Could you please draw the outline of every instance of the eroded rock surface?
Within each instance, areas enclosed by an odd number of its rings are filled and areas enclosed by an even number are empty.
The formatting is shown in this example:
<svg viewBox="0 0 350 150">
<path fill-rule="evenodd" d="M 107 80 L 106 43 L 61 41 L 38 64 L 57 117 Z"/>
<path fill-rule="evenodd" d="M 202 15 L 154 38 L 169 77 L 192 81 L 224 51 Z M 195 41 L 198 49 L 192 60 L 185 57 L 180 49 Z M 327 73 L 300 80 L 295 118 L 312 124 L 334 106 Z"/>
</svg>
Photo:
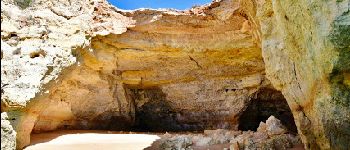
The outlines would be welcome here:
<svg viewBox="0 0 350 150">
<path fill-rule="evenodd" d="M 263 100 L 267 98 L 257 98 L 262 89 L 271 89 L 273 95 L 280 95 L 275 89 L 280 90 L 286 99 L 296 121 L 299 133 L 307 148 L 316 149 L 344 149 L 348 148 L 349 132 L 349 58 L 349 1 L 316 2 L 265 0 L 232 1 L 228 0 L 216 1 L 208 5 L 194 8 L 186 11 L 162 10 L 138 10 L 125 12 L 115 8 L 103 0 L 65 1 L 43 0 L 23 1 L 2 0 L 1 11 L 1 70 L 2 80 L 1 109 L 10 119 L 1 119 L 12 126 L 3 127 L 9 132 L 7 149 L 21 148 L 29 144 L 30 132 L 41 132 L 62 129 L 99 129 L 161 131 L 188 131 L 223 128 L 228 129 L 237 129 L 240 117 L 254 99 Z M 255 137 L 279 144 L 289 139 L 283 134 L 286 130 L 273 128 L 269 134 L 253 133 Z M 203 137 L 199 143 L 204 144 L 211 139 Z M 276 134 L 281 135 L 274 139 L 265 137 Z M 263 126 L 257 131 L 264 131 Z M 268 81 L 265 76 L 265 69 L 267 73 Z M 280 125 L 275 120 L 274 125 Z M 13 139 L 16 133 L 16 143 Z"/>
<path fill-rule="evenodd" d="M 350 36 L 350 1 L 346 0 L 338 1 L 289 1 L 267 0 L 257 2 L 257 16 L 260 20 L 262 40 L 262 52 L 266 68 L 267 78 L 273 83 L 274 87 L 281 91 L 286 98 L 294 116 L 298 129 L 307 148 L 314 149 L 348 149 L 350 137 L 350 86 L 349 81 L 350 61 L 350 45 L 349 40 Z"/>
<path fill-rule="evenodd" d="M 15 5 L 16 3 L 11 1 L 7 2 L 5 0 L 1 6 L 1 58 L 2 62 L 1 66 L 2 70 L 1 75 L 3 76 L 1 84 L 3 92 L 2 97 L 2 107 L 22 107 L 26 106 L 27 102 L 33 98 L 44 89 L 44 85 L 57 78 L 62 70 L 74 64 L 76 59 L 72 52 L 77 49 L 86 47 L 90 45 L 90 39 L 85 36 L 99 34 L 102 32 L 111 33 L 123 33 L 132 21 L 124 16 L 112 11 L 113 9 L 103 2 L 95 1 L 88 2 L 76 1 L 71 3 L 67 2 L 44 1 L 37 0 L 32 2 L 31 7 L 22 9 Z M 107 14 L 111 17 L 104 18 L 100 17 Z M 100 11 L 92 11 L 95 9 L 103 9 Z"/>
<path fill-rule="evenodd" d="M 18 6 L 18 1 L 9 1 L 2 1 L 1 10 L 1 77 L 1 111 L 12 111 L 8 115 L 12 118 L 11 123 L 17 132 L 17 146 L 22 147 L 28 144 L 30 133 L 36 117 L 41 113 L 42 108 L 51 107 L 46 101 L 42 104 L 33 104 L 40 100 L 40 97 L 46 95 L 68 68 L 77 62 L 74 55 L 74 51 L 90 46 L 90 39 L 89 35 L 96 35 L 112 33 L 124 33 L 126 29 L 133 21 L 127 17 L 115 12 L 114 8 L 102 1 L 76 1 L 72 2 L 66 1 L 42 1 L 38 0 L 32 1 L 23 1 L 31 4 Z M 35 108 L 33 113 L 30 112 L 32 104 L 40 108 Z M 104 19 L 103 15 L 110 15 Z M 22 6 L 30 6 L 25 8 Z"/>
<path fill-rule="evenodd" d="M 144 10 L 129 12 L 118 11 L 104 1 L 69 2 L 34 1 L 25 9 L 17 7 L 12 1 L 3 4 L 2 17 L 5 28 L 2 28 L 2 53 L 2 74 L 6 77 L 3 81 L 2 110 L 15 112 L 14 128 L 17 132 L 17 147 L 21 148 L 29 143 L 30 133 L 48 131 L 59 129 L 112 129 L 117 130 L 134 128 L 143 130 L 160 131 L 200 130 L 222 128 L 237 129 L 239 114 L 245 109 L 246 105 L 261 87 L 268 86 L 269 82 L 264 78 L 264 66 L 259 46 L 252 24 L 242 12 L 239 2 L 225 1 L 183 12 L 172 11 Z"/>
</svg>

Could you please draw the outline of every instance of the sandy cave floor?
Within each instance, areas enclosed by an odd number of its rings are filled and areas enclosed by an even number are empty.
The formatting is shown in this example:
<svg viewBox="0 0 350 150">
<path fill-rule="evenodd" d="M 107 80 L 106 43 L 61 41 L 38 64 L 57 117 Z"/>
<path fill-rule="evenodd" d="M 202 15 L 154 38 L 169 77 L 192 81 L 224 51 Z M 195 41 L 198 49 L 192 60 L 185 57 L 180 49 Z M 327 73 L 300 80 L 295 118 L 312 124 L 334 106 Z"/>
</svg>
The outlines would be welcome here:
<svg viewBox="0 0 350 150">
<path fill-rule="evenodd" d="M 43 133 L 31 134 L 31 144 L 23 150 L 145 150 L 159 150 L 159 145 L 158 141 L 164 133 L 152 133 L 130 132 L 115 131 L 93 130 L 60 130 L 56 131 Z M 230 144 L 219 144 L 203 147 L 192 147 L 193 149 L 198 150 L 222 150 L 225 148 L 229 148 Z M 303 150 L 303 146 L 301 145 L 289 150 Z"/>
<path fill-rule="evenodd" d="M 160 139 L 160 137 L 154 134 L 143 134 L 141 133 L 131 134 L 120 132 L 108 131 L 86 130 L 63 130 L 59 131 L 35 134 L 31 134 L 31 142 L 30 146 L 26 147 L 25 150 L 141 150 L 147 147 L 151 146 L 152 143 L 158 139 Z"/>
</svg>

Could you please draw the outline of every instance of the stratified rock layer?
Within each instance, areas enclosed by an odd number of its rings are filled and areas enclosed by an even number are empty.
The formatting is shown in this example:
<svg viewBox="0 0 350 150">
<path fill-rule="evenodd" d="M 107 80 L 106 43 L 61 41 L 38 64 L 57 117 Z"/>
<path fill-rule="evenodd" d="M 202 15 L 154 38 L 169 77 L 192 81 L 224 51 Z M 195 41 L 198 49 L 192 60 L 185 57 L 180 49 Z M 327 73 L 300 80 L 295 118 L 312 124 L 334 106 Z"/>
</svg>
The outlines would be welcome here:
<svg viewBox="0 0 350 150">
<path fill-rule="evenodd" d="M 218 128 L 237 129 L 239 115 L 261 87 L 268 86 L 269 82 L 264 78 L 264 65 L 254 27 L 241 10 L 239 2 L 225 1 L 183 12 L 172 11 L 144 10 L 129 12 L 118 12 L 103 1 L 60 3 L 48 1 L 35 1 L 31 6 L 23 10 L 9 2 L 5 3 L 2 15 L 6 28 L 2 29 L 3 54 L 2 73 L 5 77 L 3 81 L 2 110 L 11 112 L 12 123 L 17 133 L 17 147 L 21 148 L 29 143 L 30 133 L 48 131 L 59 129 L 112 129 L 116 130 L 129 129 L 157 131 L 173 131 L 214 129 Z M 25 20 L 15 20 L 10 12 L 14 10 Z M 19 22 L 23 22 L 23 29 L 19 30 Z M 24 19 L 33 16 L 35 21 Z M 44 16 L 34 17 L 39 14 Z"/>
<path fill-rule="evenodd" d="M 153 131 L 172 130 L 198 130 L 224 128 L 238 129 L 239 119 L 253 99 L 258 99 L 260 89 L 268 88 L 278 95 L 265 77 L 265 69 L 268 78 L 276 89 L 281 91 L 287 100 L 296 121 L 296 125 L 306 148 L 313 149 L 346 149 L 349 145 L 350 125 L 349 68 L 349 1 L 314 2 L 298 1 L 259 0 L 235 1 L 225 0 L 213 2 L 209 5 L 194 8 L 186 11 L 152 10 L 120 11 L 102 0 L 66 1 L 48 0 L 50 1 L 35 0 L 31 2 L 15 0 L 2 0 L 1 11 L 1 87 L 2 132 L 6 133 L 6 149 L 21 148 L 29 144 L 30 132 L 40 132 L 61 129 L 136 129 Z"/>
</svg>

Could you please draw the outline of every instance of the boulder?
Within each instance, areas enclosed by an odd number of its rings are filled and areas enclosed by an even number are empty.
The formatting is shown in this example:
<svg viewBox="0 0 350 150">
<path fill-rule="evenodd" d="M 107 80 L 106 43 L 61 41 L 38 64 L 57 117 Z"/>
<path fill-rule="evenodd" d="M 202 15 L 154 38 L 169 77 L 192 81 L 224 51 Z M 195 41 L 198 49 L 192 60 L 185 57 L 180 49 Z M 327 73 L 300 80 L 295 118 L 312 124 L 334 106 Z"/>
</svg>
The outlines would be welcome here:
<svg viewBox="0 0 350 150">
<path fill-rule="evenodd" d="M 281 124 L 280 120 L 279 120 L 273 116 L 270 116 L 266 121 L 266 130 L 269 136 L 277 135 L 286 133 L 287 132 L 286 127 L 285 127 Z"/>
</svg>

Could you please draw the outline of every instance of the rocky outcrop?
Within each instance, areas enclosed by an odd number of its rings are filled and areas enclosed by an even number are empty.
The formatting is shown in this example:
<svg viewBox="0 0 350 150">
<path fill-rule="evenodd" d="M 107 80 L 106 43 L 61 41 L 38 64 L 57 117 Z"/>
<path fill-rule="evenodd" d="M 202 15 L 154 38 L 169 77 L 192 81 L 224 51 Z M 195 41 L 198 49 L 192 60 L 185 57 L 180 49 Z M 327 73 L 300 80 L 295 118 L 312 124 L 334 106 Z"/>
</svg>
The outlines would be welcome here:
<svg viewBox="0 0 350 150">
<path fill-rule="evenodd" d="M 58 78 L 58 76 L 62 70 L 74 64 L 76 59 L 71 52 L 90 45 L 90 40 L 86 35 L 95 35 L 113 33 L 123 33 L 132 21 L 126 17 L 112 11 L 113 9 L 105 3 L 96 1 L 92 2 L 82 2 L 78 1 L 70 3 L 37 0 L 32 2 L 32 7 L 26 9 L 22 9 L 15 5 L 17 3 L 4 1 L 1 7 L 2 24 L 1 33 L 1 46 L 2 74 L 3 78 L 1 83 L 3 92 L 2 97 L 2 108 L 7 107 L 24 107 L 30 99 L 34 98 L 36 94 L 42 92 L 43 86 L 53 80 Z M 103 18 L 102 16 L 108 14 L 110 17 Z M 92 11 L 95 9 L 101 9 L 101 11 Z M 102 12 L 105 11 L 110 13 Z"/>
<path fill-rule="evenodd" d="M 273 83 L 274 87 L 281 91 L 286 98 L 294 116 L 298 129 L 303 141 L 308 149 L 346 149 L 350 147 L 349 143 L 350 137 L 350 86 L 349 82 L 350 50 L 350 16 L 349 12 L 350 4 L 349 0 L 337 1 L 289 1 L 267 0 L 267 1 L 257 1 L 257 16 L 260 20 L 262 37 L 262 52 L 266 68 L 267 78 Z"/>
<path fill-rule="evenodd" d="M 253 100 L 265 100 L 258 94 L 267 89 L 274 95 L 281 95 L 275 100 L 287 100 L 295 119 L 301 139 L 309 149 L 347 149 L 349 136 L 349 60 L 349 1 L 319 2 L 303 2 L 265 0 L 231 1 L 227 0 L 217 1 L 205 6 L 196 7 L 186 11 L 144 9 L 132 11 L 121 11 L 102 0 L 66 1 L 44 0 L 25 1 L 13 0 L 2 0 L 1 11 L 1 62 L 2 88 L 1 101 L 2 119 L 6 125 L 2 126 L 2 131 L 7 133 L 7 149 L 21 148 L 29 144 L 31 132 L 41 132 L 62 129 L 97 129 L 159 131 L 187 131 L 224 128 L 229 129 L 238 129 L 240 117 Z M 284 129 L 270 131 L 271 135 L 285 133 Z M 276 140 L 270 139 L 274 144 L 289 138 L 281 137 Z M 279 123 L 272 120 L 272 125 L 279 126 Z M 276 89 L 282 91 L 284 98 Z M 288 112 L 283 105 L 283 112 Z"/>
<path fill-rule="evenodd" d="M 262 122 L 261 123 L 257 132 L 249 131 L 234 131 L 218 129 L 219 130 L 205 130 L 203 134 L 169 134 L 169 133 L 159 136 L 162 138 L 151 145 L 148 149 L 184 149 L 188 150 L 195 149 L 226 149 L 230 148 L 230 150 L 249 149 L 276 149 L 280 150 L 285 149 L 289 149 L 297 146 L 301 144 L 301 140 L 296 136 L 292 134 L 285 133 L 284 126 L 280 124 L 280 121 L 273 116 L 270 116 L 266 122 L 266 124 Z"/>
</svg>

